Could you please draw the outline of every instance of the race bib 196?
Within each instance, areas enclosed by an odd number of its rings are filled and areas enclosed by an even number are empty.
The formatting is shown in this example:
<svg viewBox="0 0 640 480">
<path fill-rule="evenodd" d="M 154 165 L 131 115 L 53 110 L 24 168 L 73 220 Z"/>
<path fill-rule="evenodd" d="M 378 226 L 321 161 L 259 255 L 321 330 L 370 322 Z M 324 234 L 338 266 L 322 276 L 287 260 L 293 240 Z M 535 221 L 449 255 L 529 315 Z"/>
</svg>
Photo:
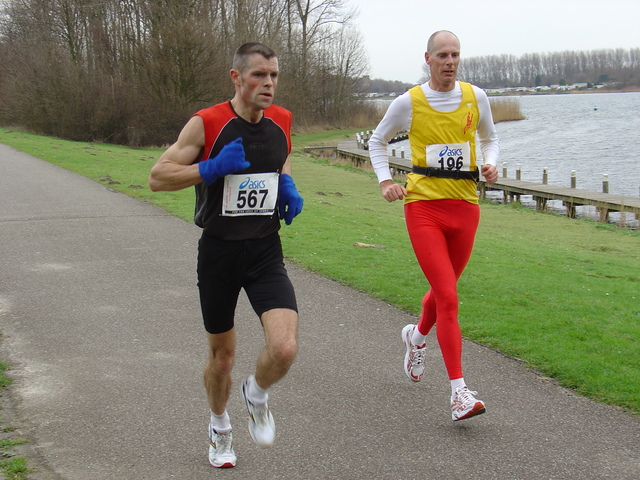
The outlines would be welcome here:
<svg viewBox="0 0 640 480">
<path fill-rule="evenodd" d="M 444 169 L 448 170 L 471 171 L 471 159 L 469 142 L 465 143 L 441 144 L 435 144 L 427 145 L 426 150 L 426 166 L 432 168 Z"/>
<path fill-rule="evenodd" d="M 272 215 L 274 213 L 277 199 L 279 174 L 275 172 L 258 173 L 239 175 L 227 175 L 224 179 L 224 185 L 222 207 L 222 216 Z"/>
</svg>

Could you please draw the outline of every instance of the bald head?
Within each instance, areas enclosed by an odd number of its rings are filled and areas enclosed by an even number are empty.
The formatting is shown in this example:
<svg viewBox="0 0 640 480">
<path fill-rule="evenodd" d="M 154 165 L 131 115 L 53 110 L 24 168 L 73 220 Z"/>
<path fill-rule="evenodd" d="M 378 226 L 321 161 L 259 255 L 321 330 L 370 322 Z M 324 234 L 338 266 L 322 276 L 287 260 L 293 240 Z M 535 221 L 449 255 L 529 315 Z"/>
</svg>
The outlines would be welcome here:
<svg viewBox="0 0 640 480">
<path fill-rule="evenodd" d="M 427 43 L 427 53 L 433 54 L 436 50 L 438 45 L 442 40 L 451 41 L 455 40 L 458 45 L 459 50 L 460 43 L 458 37 L 453 33 L 447 30 L 441 30 L 437 31 L 430 36 Z"/>
</svg>

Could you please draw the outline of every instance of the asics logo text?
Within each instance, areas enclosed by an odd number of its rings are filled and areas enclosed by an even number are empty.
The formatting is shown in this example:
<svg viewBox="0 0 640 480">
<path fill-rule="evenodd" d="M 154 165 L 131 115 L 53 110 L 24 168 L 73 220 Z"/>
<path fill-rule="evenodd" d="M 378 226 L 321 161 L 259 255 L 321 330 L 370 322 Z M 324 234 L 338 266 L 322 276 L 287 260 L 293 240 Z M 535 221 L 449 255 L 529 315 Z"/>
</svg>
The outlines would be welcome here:
<svg viewBox="0 0 640 480">
<path fill-rule="evenodd" d="M 253 190 L 265 188 L 265 180 L 258 180 L 256 181 L 251 179 L 251 177 L 247 177 L 239 186 L 239 189 L 244 189 Z"/>
<path fill-rule="evenodd" d="M 460 156 L 464 153 L 462 153 L 462 149 L 458 148 L 459 149 L 452 149 L 447 146 L 446 146 L 438 153 L 439 157 L 450 156 Z"/>
</svg>

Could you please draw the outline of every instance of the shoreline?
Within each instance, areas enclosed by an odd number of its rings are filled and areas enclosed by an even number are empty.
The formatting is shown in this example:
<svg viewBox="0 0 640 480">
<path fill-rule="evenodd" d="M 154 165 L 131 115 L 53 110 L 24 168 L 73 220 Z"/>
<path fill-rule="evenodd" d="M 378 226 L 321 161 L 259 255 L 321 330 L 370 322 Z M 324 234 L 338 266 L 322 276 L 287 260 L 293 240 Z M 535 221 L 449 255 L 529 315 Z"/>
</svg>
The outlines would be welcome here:
<svg viewBox="0 0 640 480">
<path fill-rule="evenodd" d="M 640 92 L 640 86 L 633 86 L 622 89 L 579 89 L 560 91 L 544 91 L 538 92 L 522 91 L 518 91 L 499 93 L 488 93 L 485 88 L 481 88 L 486 92 L 488 97 L 512 97 L 531 96 L 554 95 L 596 94 L 611 93 L 636 93 Z M 400 95 L 392 96 L 386 94 L 383 96 L 367 99 L 369 101 L 377 101 L 381 100 L 386 101 L 392 101 Z M 533 88 L 531 87 L 521 87 L 524 88 Z"/>
<path fill-rule="evenodd" d="M 564 95 L 587 94 L 621 93 L 636 93 L 640 92 L 640 87 L 634 86 L 627 89 L 613 89 L 615 90 L 607 89 L 584 89 L 582 90 L 578 89 L 574 90 L 558 91 L 532 92 L 523 91 L 515 92 L 507 92 L 500 94 L 486 94 L 490 97 L 518 96 L 531 96 L 554 95 Z"/>
</svg>

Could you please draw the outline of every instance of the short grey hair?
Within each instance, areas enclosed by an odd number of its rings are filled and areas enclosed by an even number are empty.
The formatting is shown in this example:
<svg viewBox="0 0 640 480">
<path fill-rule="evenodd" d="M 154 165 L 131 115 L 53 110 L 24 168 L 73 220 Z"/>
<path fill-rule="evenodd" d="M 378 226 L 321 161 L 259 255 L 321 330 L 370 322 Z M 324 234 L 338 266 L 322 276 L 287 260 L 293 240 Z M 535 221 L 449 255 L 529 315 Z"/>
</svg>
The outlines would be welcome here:
<svg viewBox="0 0 640 480">
<path fill-rule="evenodd" d="M 256 54 L 263 56 L 267 60 L 277 56 L 274 50 L 264 44 L 255 42 L 250 42 L 242 45 L 237 49 L 234 55 L 232 68 L 242 72 L 249 64 L 249 59 L 251 55 Z"/>
</svg>

